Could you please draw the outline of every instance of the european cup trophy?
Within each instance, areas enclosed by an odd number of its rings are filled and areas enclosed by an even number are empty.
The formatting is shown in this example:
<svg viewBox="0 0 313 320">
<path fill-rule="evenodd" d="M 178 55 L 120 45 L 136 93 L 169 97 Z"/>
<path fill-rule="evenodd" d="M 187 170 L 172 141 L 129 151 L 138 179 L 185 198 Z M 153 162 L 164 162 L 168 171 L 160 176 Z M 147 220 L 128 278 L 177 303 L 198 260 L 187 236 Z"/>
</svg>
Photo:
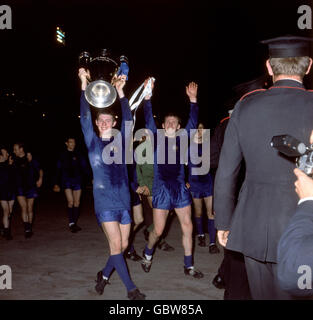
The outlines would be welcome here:
<svg viewBox="0 0 313 320">
<path fill-rule="evenodd" d="M 90 76 L 89 83 L 85 91 L 85 96 L 88 103 L 97 108 L 105 108 L 111 106 L 115 101 L 117 96 L 116 91 L 113 85 L 116 77 L 122 74 L 128 76 L 129 67 L 128 66 L 128 59 L 124 56 L 120 56 L 118 64 L 113 58 L 111 58 L 107 49 L 101 49 L 99 55 L 92 58 L 89 53 L 85 51 L 80 54 L 79 59 L 79 65 L 90 72 Z"/>
</svg>

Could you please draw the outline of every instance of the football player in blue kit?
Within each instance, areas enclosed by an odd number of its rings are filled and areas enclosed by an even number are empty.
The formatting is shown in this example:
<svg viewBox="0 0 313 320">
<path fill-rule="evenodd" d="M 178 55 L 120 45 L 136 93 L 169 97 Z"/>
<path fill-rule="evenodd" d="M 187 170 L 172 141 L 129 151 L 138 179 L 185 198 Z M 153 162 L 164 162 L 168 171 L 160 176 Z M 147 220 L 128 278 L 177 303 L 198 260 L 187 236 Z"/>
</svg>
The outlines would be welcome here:
<svg viewBox="0 0 313 320">
<path fill-rule="evenodd" d="M 115 83 L 121 106 L 122 114 L 121 133 L 114 135 L 114 128 L 116 124 L 115 115 L 110 112 L 107 108 L 99 109 L 95 123 L 98 130 L 99 134 L 95 133 L 93 126 L 90 108 L 84 94 L 90 75 L 84 68 L 80 68 L 78 75 L 81 81 L 80 120 L 83 133 L 88 152 L 89 159 L 93 174 L 93 189 L 95 213 L 99 224 L 105 234 L 109 244 L 110 250 L 110 256 L 104 268 L 98 272 L 95 289 L 99 294 L 103 293 L 105 287 L 109 282 L 109 276 L 115 268 L 127 290 L 127 295 L 130 300 L 144 300 L 145 296 L 136 286 L 132 281 L 128 272 L 125 260 L 123 254 L 128 245 L 128 240 L 131 226 L 130 205 L 130 197 L 127 167 L 125 162 L 118 163 L 118 161 L 108 162 L 106 157 L 115 156 L 115 153 L 125 155 L 126 150 L 125 141 L 132 140 L 132 116 L 127 98 L 124 95 L 123 88 L 126 82 L 126 76 L 120 75 Z M 127 129 L 127 121 L 130 126 L 130 130 Z M 112 145 L 117 140 L 118 142 Z"/>
<path fill-rule="evenodd" d="M 18 142 L 14 144 L 13 150 L 15 155 L 14 162 L 14 166 L 16 170 L 17 199 L 21 209 L 21 213 L 24 224 L 24 232 L 25 238 L 30 238 L 33 234 L 32 226 L 34 215 L 33 208 L 34 204 L 34 200 L 38 197 L 38 190 L 41 186 L 43 181 L 43 171 L 38 161 L 33 157 L 31 153 L 25 151 L 25 147 L 23 143 Z"/>
<path fill-rule="evenodd" d="M 154 135 L 154 174 L 152 196 L 154 229 L 149 235 L 149 240 L 144 250 L 143 254 L 142 267 L 145 272 L 150 272 L 154 247 L 162 234 L 165 227 L 169 212 L 174 209 L 178 217 L 181 226 L 182 234 L 182 241 L 184 249 L 184 273 L 195 278 L 203 278 L 203 273 L 195 269 L 193 264 L 192 247 L 193 242 L 192 237 L 193 227 L 191 217 L 191 195 L 185 184 L 184 162 L 180 157 L 180 139 L 184 138 L 176 133 L 180 128 L 180 118 L 175 114 L 171 113 L 166 115 L 162 126 L 164 130 L 158 132 L 152 112 L 151 95 L 146 95 L 144 102 L 144 110 L 146 126 Z M 198 115 L 197 95 L 198 85 L 192 81 L 186 88 L 186 93 L 190 102 L 190 111 L 189 118 L 184 133 L 190 136 L 190 129 L 197 129 Z M 161 158 L 165 159 L 164 163 L 158 163 Z M 175 163 L 172 162 L 174 155 L 175 157 Z M 148 84 L 148 79 L 144 82 Z"/>
<path fill-rule="evenodd" d="M 16 197 L 15 192 L 16 194 L 16 184 L 15 169 L 13 165 L 13 161 L 5 147 L 1 147 L 0 152 L 0 199 L 1 205 L 3 212 L 3 221 L 2 219 L 4 229 L 3 231 L 3 235 L 6 240 L 12 240 L 10 225 L 12 210 L 13 212 L 13 207 Z"/>
<path fill-rule="evenodd" d="M 214 216 L 212 210 L 213 186 L 213 181 L 209 172 L 206 174 L 201 175 L 196 174 L 192 174 L 192 169 L 203 166 L 201 162 L 195 165 L 196 161 L 192 159 L 193 157 L 200 158 L 204 156 L 203 152 L 204 152 L 203 144 L 208 142 L 203 136 L 204 124 L 199 123 L 197 132 L 195 134 L 192 138 L 194 143 L 198 150 L 194 150 L 194 148 L 189 148 L 190 151 L 188 165 L 188 182 L 193 201 L 195 215 L 196 229 L 198 240 L 198 245 L 202 247 L 206 246 L 202 215 L 203 209 L 203 201 L 205 205 L 207 216 L 207 230 L 209 234 L 209 252 L 212 254 L 220 252 L 216 244 L 216 230 L 214 224 Z M 210 137 L 206 138 L 210 140 Z"/>
<path fill-rule="evenodd" d="M 75 233 L 82 230 L 77 224 L 79 213 L 80 200 L 81 196 L 83 179 L 84 175 L 88 176 L 88 166 L 86 161 L 82 154 L 79 153 L 76 149 L 76 140 L 72 137 L 68 137 L 65 143 L 66 149 L 60 156 L 57 162 L 57 170 L 55 178 L 56 182 L 53 189 L 56 192 L 60 192 L 60 185 L 64 191 L 67 201 L 67 207 L 69 223 L 69 228 L 72 233 Z"/>
</svg>

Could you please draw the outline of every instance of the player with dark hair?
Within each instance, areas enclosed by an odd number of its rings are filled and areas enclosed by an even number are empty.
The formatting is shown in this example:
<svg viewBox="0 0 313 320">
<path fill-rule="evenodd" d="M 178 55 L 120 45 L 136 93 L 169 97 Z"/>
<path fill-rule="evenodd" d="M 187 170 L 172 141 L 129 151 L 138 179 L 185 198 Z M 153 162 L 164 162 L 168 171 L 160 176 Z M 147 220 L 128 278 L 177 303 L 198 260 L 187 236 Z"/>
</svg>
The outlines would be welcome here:
<svg viewBox="0 0 313 320">
<path fill-rule="evenodd" d="M 194 168 L 201 167 L 202 162 L 195 164 L 196 162 L 193 158 L 203 157 L 203 143 L 208 142 L 204 140 L 203 133 L 204 127 L 203 123 L 199 123 L 197 133 L 192 137 L 193 141 L 197 147 L 197 150 L 189 149 L 190 153 L 189 155 L 190 159 L 188 163 L 188 185 L 192 196 L 194 208 L 198 245 L 202 247 L 206 247 L 202 216 L 203 208 L 203 201 L 205 205 L 207 216 L 207 228 L 209 235 L 209 252 L 212 254 L 220 252 L 216 244 L 216 230 L 214 224 L 214 216 L 212 208 L 213 188 L 213 183 L 212 178 L 209 172 L 203 175 L 192 174 L 192 169 Z"/>
<path fill-rule="evenodd" d="M 38 190 L 41 186 L 43 181 L 43 172 L 38 161 L 34 159 L 31 153 L 26 152 L 24 143 L 19 142 L 14 144 L 13 150 L 15 155 L 14 161 L 14 165 L 16 169 L 16 174 L 17 196 L 18 202 L 21 208 L 21 213 L 24 224 L 24 229 L 25 237 L 29 238 L 33 235 L 32 226 L 34 215 L 33 209 L 34 203 L 34 199 L 38 197 Z"/>
<path fill-rule="evenodd" d="M 184 273 L 195 278 L 202 278 L 203 274 L 194 268 L 193 264 L 192 247 L 192 233 L 193 227 L 191 219 L 191 205 L 192 201 L 190 193 L 185 184 L 184 163 L 180 157 L 181 147 L 181 139 L 184 137 L 176 134 L 180 127 L 180 120 L 178 116 L 173 114 L 166 115 L 162 126 L 164 130 L 157 133 L 157 128 L 152 114 L 151 95 L 147 95 L 145 98 L 144 108 L 146 127 L 151 130 L 154 136 L 154 174 L 152 196 L 154 229 L 149 235 L 149 239 L 148 243 L 145 247 L 143 254 L 142 267 L 145 272 L 150 272 L 154 247 L 164 230 L 167 218 L 170 210 L 174 209 L 178 217 L 182 231 L 182 241 L 184 249 Z M 198 87 L 196 83 L 192 82 L 186 88 L 186 93 L 190 101 L 190 113 L 188 122 L 185 129 L 189 137 L 190 129 L 196 129 L 198 118 L 197 91 Z M 158 160 L 163 158 L 166 162 L 158 164 Z M 175 163 L 171 162 L 175 156 Z"/>
<path fill-rule="evenodd" d="M 125 141 L 132 141 L 132 130 L 133 123 L 128 101 L 124 95 L 123 88 L 126 81 L 126 76 L 120 76 L 114 84 L 120 100 L 122 112 L 122 117 L 121 132 L 115 135 L 114 128 L 116 124 L 115 117 L 110 114 L 104 108 L 97 116 L 95 123 L 98 129 L 99 135 L 96 134 L 93 127 L 90 108 L 85 98 L 84 92 L 88 83 L 89 72 L 82 68 L 78 70 L 81 81 L 81 87 L 82 91 L 80 104 L 81 112 L 81 125 L 84 136 L 90 162 L 93 173 L 93 186 L 94 204 L 95 212 L 98 222 L 106 236 L 109 243 L 110 251 L 110 256 L 105 267 L 97 275 L 96 285 L 95 289 L 99 294 L 103 294 L 104 289 L 113 270 L 116 269 L 127 290 L 129 299 L 134 300 L 141 300 L 145 299 L 145 295 L 140 292 L 130 278 L 123 254 L 128 245 L 128 240 L 131 226 L 129 185 L 127 167 L 124 161 L 119 162 L 114 160 L 109 162 L 114 156 L 124 155 L 127 148 Z M 126 124 L 130 125 L 129 129 Z"/>
<path fill-rule="evenodd" d="M 76 149 L 76 140 L 72 137 L 68 137 L 65 143 L 66 149 L 61 155 L 57 162 L 56 183 L 53 189 L 56 193 L 60 191 L 60 184 L 64 191 L 67 201 L 67 205 L 69 224 L 70 232 L 75 233 L 81 229 L 77 224 L 79 213 L 80 200 L 81 196 L 83 179 L 83 174 L 88 175 L 88 168 L 87 163 L 85 159 Z"/>
<path fill-rule="evenodd" d="M 12 159 L 9 155 L 8 151 L 5 147 L 1 147 L 0 150 L 0 199 L 1 205 L 3 212 L 3 227 L 4 225 L 3 235 L 6 240 L 12 240 L 10 225 L 11 217 L 12 212 L 15 199 L 16 199 L 15 192 L 16 187 L 15 186 L 16 179 L 15 174 L 15 170 Z"/>
</svg>

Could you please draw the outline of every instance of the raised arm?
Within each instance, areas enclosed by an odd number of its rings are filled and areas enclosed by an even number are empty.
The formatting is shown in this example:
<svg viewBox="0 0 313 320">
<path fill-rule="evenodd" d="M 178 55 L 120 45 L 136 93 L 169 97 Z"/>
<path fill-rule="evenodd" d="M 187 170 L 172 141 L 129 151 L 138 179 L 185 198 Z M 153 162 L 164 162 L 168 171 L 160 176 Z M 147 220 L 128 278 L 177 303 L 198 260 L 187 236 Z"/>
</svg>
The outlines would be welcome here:
<svg viewBox="0 0 313 320">
<path fill-rule="evenodd" d="M 152 106 L 150 98 L 149 100 L 144 100 L 144 110 L 145 124 L 146 128 L 150 130 L 155 134 L 157 133 L 157 128 L 154 119 L 152 111 Z"/>
<path fill-rule="evenodd" d="M 119 76 L 118 76 L 114 83 L 114 85 L 118 94 L 120 100 L 122 116 L 121 127 L 121 132 L 122 136 L 126 138 L 127 144 L 131 143 L 132 139 L 132 134 L 133 120 L 131 112 L 129 105 L 128 99 L 125 97 L 123 89 L 126 83 L 126 75 L 121 75 Z M 132 122 L 127 124 L 128 126 L 126 129 L 126 122 Z"/>
<path fill-rule="evenodd" d="M 157 131 L 157 129 L 152 112 L 151 95 L 147 95 L 144 99 L 144 110 L 145 124 L 146 128 L 151 130 L 155 135 Z M 145 86 L 147 85 L 150 78 L 147 78 L 144 83 L 144 87 Z M 154 87 L 154 82 L 152 80 L 152 91 Z"/>
<path fill-rule="evenodd" d="M 122 117 L 122 122 L 125 121 L 131 121 L 133 120 L 131 111 L 129 105 L 128 99 L 125 97 L 123 89 L 126 83 L 126 75 L 122 75 L 118 77 L 114 84 L 118 94 L 120 101 L 121 105 Z"/>
<path fill-rule="evenodd" d="M 82 90 L 80 100 L 80 121 L 85 141 L 87 147 L 89 147 L 91 143 L 93 135 L 94 135 L 94 131 L 92 123 L 92 119 L 89 105 L 85 97 L 85 90 L 87 86 L 88 82 L 87 77 L 88 77 L 88 73 L 84 68 L 80 68 L 79 71 L 78 75 L 81 81 L 81 88 Z"/>
<path fill-rule="evenodd" d="M 197 94 L 198 86 L 196 83 L 192 82 L 186 87 L 186 93 L 189 98 L 190 102 L 190 109 L 189 118 L 187 124 L 185 128 L 188 132 L 189 134 L 190 129 L 196 129 L 198 124 L 198 120 L 199 108 L 197 102 Z"/>
</svg>

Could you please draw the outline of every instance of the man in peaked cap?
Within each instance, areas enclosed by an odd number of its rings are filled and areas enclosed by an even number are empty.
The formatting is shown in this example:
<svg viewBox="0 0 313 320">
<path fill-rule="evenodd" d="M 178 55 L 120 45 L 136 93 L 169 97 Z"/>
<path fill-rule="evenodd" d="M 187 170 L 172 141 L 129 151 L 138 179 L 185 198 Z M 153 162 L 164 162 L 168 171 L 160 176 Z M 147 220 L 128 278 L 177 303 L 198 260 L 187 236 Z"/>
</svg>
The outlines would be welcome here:
<svg viewBox="0 0 313 320">
<path fill-rule="evenodd" d="M 297 196 L 294 190 L 294 180 L 293 170 L 296 164 L 291 160 L 283 157 L 270 146 L 271 138 L 276 135 L 289 134 L 308 144 L 313 125 L 313 93 L 305 89 L 302 83 L 303 77 L 310 72 L 312 60 L 309 56 L 309 46 L 311 39 L 301 37 L 287 36 L 263 41 L 269 48 L 269 58 L 266 62 L 267 70 L 273 81 L 273 86 L 267 90 L 261 89 L 246 94 L 237 102 L 227 127 L 215 181 L 214 204 L 216 216 L 215 221 L 220 243 L 228 249 L 240 252 L 244 255 L 250 290 L 253 299 L 291 299 L 292 297 L 281 289 L 277 282 L 277 248 L 278 242 L 297 206 Z M 239 173 L 242 160 L 244 160 L 246 169 L 244 181 L 237 200 L 236 190 Z"/>
<path fill-rule="evenodd" d="M 225 103 L 225 107 L 228 108 L 228 116 L 222 119 L 215 129 L 214 128 L 214 133 L 211 139 L 210 144 L 210 169 L 217 169 L 218 165 L 219 158 L 224 138 L 226 128 L 234 107 L 236 103 L 243 95 L 248 93 L 252 93 L 252 91 L 257 90 L 264 88 L 268 86 L 268 76 L 262 75 L 254 79 L 234 86 L 231 90 L 232 91 L 231 96 Z"/>
<path fill-rule="evenodd" d="M 225 300 L 246 300 L 251 298 L 248 282 L 243 255 L 239 252 L 232 251 L 225 248 L 224 253 L 224 258 L 219 268 L 217 273 L 212 282 L 217 288 L 225 288 L 224 297 Z M 225 102 L 225 106 L 229 108 L 229 116 L 221 120 L 218 126 L 215 128 L 214 133 L 211 139 L 210 148 L 210 166 L 214 173 L 218 166 L 218 162 L 224 138 L 225 132 L 235 104 L 243 95 L 248 93 L 268 86 L 268 78 L 265 74 L 247 82 L 241 83 L 232 88 L 232 97 Z M 244 164 L 240 170 L 239 178 L 237 180 L 237 195 L 244 179 L 245 171 Z"/>
</svg>

